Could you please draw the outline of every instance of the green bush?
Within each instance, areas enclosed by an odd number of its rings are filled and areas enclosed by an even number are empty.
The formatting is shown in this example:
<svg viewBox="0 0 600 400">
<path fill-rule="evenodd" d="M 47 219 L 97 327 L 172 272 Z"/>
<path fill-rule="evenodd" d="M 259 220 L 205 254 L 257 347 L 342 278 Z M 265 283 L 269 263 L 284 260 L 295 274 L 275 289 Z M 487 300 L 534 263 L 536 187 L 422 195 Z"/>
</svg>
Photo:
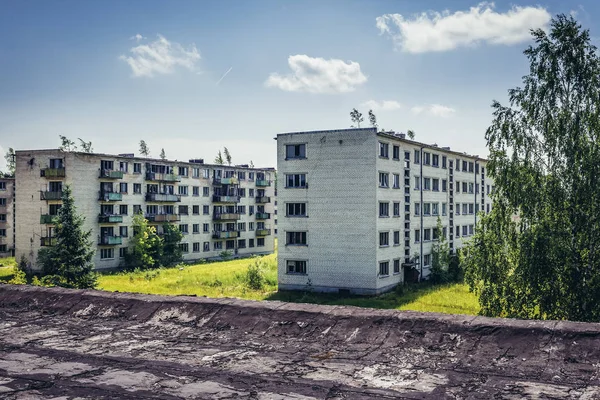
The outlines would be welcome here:
<svg viewBox="0 0 600 400">
<path fill-rule="evenodd" d="M 255 290 L 260 290 L 263 288 L 265 281 L 264 274 L 263 274 L 261 262 L 259 260 L 255 260 L 254 264 L 250 264 L 247 269 L 246 278 L 246 283 L 249 288 Z"/>
</svg>

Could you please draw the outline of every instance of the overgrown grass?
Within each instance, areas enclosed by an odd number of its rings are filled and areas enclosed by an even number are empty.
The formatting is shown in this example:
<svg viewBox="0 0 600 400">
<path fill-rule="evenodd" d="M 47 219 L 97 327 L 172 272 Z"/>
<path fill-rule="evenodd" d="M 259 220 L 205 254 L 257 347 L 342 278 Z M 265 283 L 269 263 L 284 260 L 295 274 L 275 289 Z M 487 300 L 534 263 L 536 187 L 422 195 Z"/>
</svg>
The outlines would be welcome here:
<svg viewBox="0 0 600 400">
<path fill-rule="evenodd" d="M 14 274 L 14 267 L 16 266 L 16 262 L 14 257 L 10 257 L 6 258 L 0 258 L 0 282 L 6 282 L 13 278 Z"/>
</svg>

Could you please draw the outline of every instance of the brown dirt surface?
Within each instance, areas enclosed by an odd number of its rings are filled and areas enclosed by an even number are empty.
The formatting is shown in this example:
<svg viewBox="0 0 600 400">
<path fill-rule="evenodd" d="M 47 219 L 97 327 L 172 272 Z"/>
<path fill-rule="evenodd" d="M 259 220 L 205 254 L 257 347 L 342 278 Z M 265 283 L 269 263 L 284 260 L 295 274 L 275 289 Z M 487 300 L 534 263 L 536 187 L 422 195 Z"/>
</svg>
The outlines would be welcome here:
<svg viewBox="0 0 600 400">
<path fill-rule="evenodd" d="M 400 399 L 542 398 L 600 399 L 600 324 L 547 321 L 526 321 L 347 307 L 186 297 L 168 297 L 22 286 L 0 285 L 0 399 Z"/>
</svg>

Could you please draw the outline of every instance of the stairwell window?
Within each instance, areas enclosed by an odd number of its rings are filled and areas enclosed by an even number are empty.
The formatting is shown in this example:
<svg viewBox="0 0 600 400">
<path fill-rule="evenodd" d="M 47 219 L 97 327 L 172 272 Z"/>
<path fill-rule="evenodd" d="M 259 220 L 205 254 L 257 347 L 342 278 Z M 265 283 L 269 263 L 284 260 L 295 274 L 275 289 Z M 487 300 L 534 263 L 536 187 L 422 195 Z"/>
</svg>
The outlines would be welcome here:
<svg viewBox="0 0 600 400">
<path fill-rule="evenodd" d="M 305 159 L 306 157 L 306 144 L 293 144 L 291 145 L 286 145 L 286 160 L 293 159 Z"/>
<path fill-rule="evenodd" d="M 306 174 L 286 174 L 286 188 L 305 188 L 307 187 L 306 178 Z"/>
<path fill-rule="evenodd" d="M 414 162 L 415 164 L 419 164 L 420 162 L 420 150 L 414 150 Z"/>
<path fill-rule="evenodd" d="M 400 150 L 399 146 L 395 145 L 393 147 L 393 159 L 395 160 L 399 160 L 400 156 Z"/>
<path fill-rule="evenodd" d="M 389 232 L 380 232 L 379 235 L 379 246 L 381 247 L 385 247 L 389 246 Z"/>
<path fill-rule="evenodd" d="M 446 179 L 442 179 L 442 191 L 445 192 L 447 191 L 447 181 Z"/>
<path fill-rule="evenodd" d="M 286 206 L 286 216 L 289 217 L 306 217 L 306 203 L 287 203 Z"/>
<path fill-rule="evenodd" d="M 286 261 L 287 269 L 287 274 L 298 274 L 305 275 L 307 270 L 307 261 L 303 260 L 288 260 Z"/>
<path fill-rule="evenodd" d="M 389 202 L 380 202 L 379 205 L 379 217 L 389 217 Z"/>
<path fill-rule="evenodd" d="M 305 246 L 307 245 L 307 232 L 286 232 L 286 245 L 290 245 Z"/>
<path fill-rule="evenodd" d="M 447 167 L 447 156 L 442 156 L 442 168 L 446 169 Z"/>
<path fill-rule="evenodd" d="M 389 173 L 381 172 L 379 172 L 379 187 L 384 188 L 388 188 L 389 186 Z"/>
</svg>

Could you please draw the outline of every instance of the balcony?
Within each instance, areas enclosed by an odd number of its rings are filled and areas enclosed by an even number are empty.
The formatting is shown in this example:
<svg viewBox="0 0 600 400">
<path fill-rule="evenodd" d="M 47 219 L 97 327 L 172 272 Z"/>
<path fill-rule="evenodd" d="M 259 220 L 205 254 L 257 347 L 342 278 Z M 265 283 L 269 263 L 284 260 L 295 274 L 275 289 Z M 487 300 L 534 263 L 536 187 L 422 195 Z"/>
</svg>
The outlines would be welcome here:
<svg viewBox="0 0 600 400">
<path fill-rule="evenodd" d="M 258 180 L 257 178 L 256 182 L 256 186 L 259 187 L 267 187 L 271 186 L 271 181 L 269 180 Z"/>
<path fill-rule="evenodd" d="M 146 175 L 146 180 L 154 181 L 175 182 L 179 182 L 181 181 L 181 177 L 177 175 L 173 174 L 159 173 L 151 172 L 147 172 Z"/>
<path fill-rule="evenodd" d="M 264 204 L 269 203 L 271 202 L 271 198 L 267 196 L 263 196 L 261 197 L 257 197 L 255 198 L 255 202 L 258 204 Z"/>
<path fill-rule="evenodd" d="M 237 238 L 241 235 L 239 231 L 214 231 L 212 237 L 214 239 L 224 239 Z"/>
<path fill-rule="evenodd" d="M 258 229 L 254 232 L 256 232 L 256 236 L 267 236 L 271 234 L 271 230 L 269 229 Z"/>
<path fill-rule="evenodd" d="M 122 199 L 122 195 L 121 193 L 113 192 L 104 192 L 100 192 L 99 200 L 104 201 L 121 201 Z"/>
<path fill-rule="evenodd" d="M 62 191 L 42 191 L 41 194 L 41 200 L 47 200 L 45 201 L 52 200 L 61 200 L 62 198 Z"/>
<path fill-rule="evenodd" d="M 270 219 L 270 213 L 261 213 L 257 212 L 256 215 L 256 219 L 261 220 Z"/>
<path fill-rule="evenodd" d="M 221 221 L 226 220 L 239 220 L 240 218 L 240 214 L 238 213 L 222 213 L 218 214 L 214 214 L 213 216 L 213 220 Z"/>
<path fill-rule="evenodd" d="M 123 217 L 122 215 L 100 214 L 98 218 L 98 222 L 101 223 L 122 223 L 123 221 Z"/>
<path fill-rule="evenodd" d="M 151 222 L 176 222 L 181 220 L 180 215 L 178 214 L 146 214 L 146 219 Z"/>
<path fill-rule="evenodd" d="M 222 177 L 216 177 L 214 178 L 213 179 L 213 184 L 218 185 L 235 185 L 239 183 L 238 179 L 235 177 L 230 177 L 226 178 Z"/>
<path fill-rule="evenodd" d="M 239 203 L 240 201 L 240 196 L 229 196 L 217 195 L 213 195 L 213 202 L 218 203 Z"/>
<path fill-rule="evenodd" d="M 98 239 L 98 244 L 101 245 L 121 245 L 122 243 L 122 237 L 120 236 L 105 235 L 103 236 L 99 236 Z"/>
<path fill-rule="evenodd" d="M 48 178 L 62 178 L 66 176 L 66 172 L 64 167 L 60 167 L 62 168 L 44 168 L 40 170 L 40 176 Z"/>
<path fill-rule="evenodd" d="M 181 196 L 179 195 L 172 194 L 158 193 L 146 193 L 146 201 L 159 202 L 180 202 L 181 200 Z"/>
<path fill-rule="evenodd" d="M 43 247 L 53 246 L 56 245 L 57 242 L 56 237 L 41 237 L 40 240 L 40 245 Z"/>
<path fill-rule="evenodd" d="M 111 170 L 107 170 L 101 169 L 100 172 L 100 178 L 118 179 L 122 179 L 124 175 L 123 171 Z"/>
<path fill-rule="evenodd" d="M 40 224 L 54 224 L 55 222 L 55 218 L 58 217 L 54 215 L 44 214 L 40 216 Z"/>
</svg>

